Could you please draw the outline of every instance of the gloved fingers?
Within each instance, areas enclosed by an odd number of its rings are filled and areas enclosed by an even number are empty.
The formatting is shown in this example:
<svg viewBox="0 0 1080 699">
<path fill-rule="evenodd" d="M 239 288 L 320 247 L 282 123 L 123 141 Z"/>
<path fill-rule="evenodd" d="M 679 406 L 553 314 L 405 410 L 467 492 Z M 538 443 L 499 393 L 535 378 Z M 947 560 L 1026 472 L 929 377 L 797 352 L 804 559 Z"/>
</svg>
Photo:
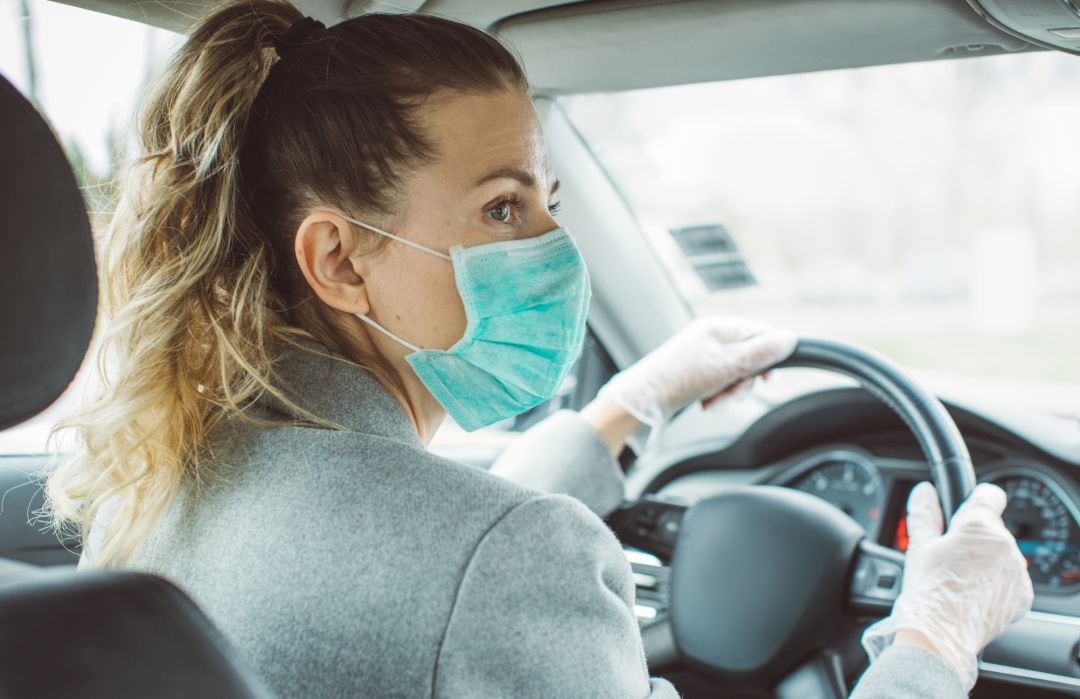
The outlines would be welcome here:
<svg viewBox="0 0 1080 699">
<path fill-rule="evenodd" d="M 704 316 L 694 321 L 690 326 L 694 331 L 703 333 L 709 337 L 724 343 L 735 342 L 749 338 L 767 331 L 772 327 L 763 321 L 735 317 L 713 316 Z"/>
<path fill-rule="evenodd" d="M 909 495 L 907 506 L 906 526 L 909 539 L 909 548 L 929 540 L 941 536 L 944 530 L 944 518 L 940 505 L 938 494 L 934 485 L 927 481 L 922 481 L 915 486 Z"/>
<path fill-rule="evenodd" d="M 756 381 L 755 377 L 740 381 L 707 398 L 702 401 L 703 408 L 707 408 L 724 399 L 750 389 Z"/>
<path fill-rule="evenodd" d="M 1020 581 L 1020 587 L 1015 596 L 1015 605 L 1009 618 L 1008 623 L 1010 625 L 1027 615 L 1031 610 L 1034 600 L 1034 593 L 1030 575 L 1025 572 Z"/>
<path fill-rule="evenodd" d="M 958 518 L 966 519 L 970 517 L 983 517 L 985 512 L 991 515 L 998 520 L 1004 511 L 1007 503 L 1007 496 L 1003 489 L 993 483 L 982 483 L 977 485 L 970 495 L 963 501 L 954 516 L 954 520 Z"/>
<path fill-rule="evenodd" d="M 692 402 L 711 398 L 720 399 L 744 388 L 740 383 L 768 369 L 788 356 L 798 340 L 790 331 L 775 330 L 761 321 L 716 317 L 705 317 L 696 320 L 636 363 L 615 375 L 600 391 L 641 421 L 654 426 L 666 420 Z"/>
<path fill-rule="evenodd" d="M 733 358 L 742 378 L 749 378 L 759 374 L 787 358 L 793 351 L 798 341 L 797 335 L 789 330 L 781 329 L 770 329 L 738 342 L 734 342 L 724 346 L 725 351 Z"/>
</svg>

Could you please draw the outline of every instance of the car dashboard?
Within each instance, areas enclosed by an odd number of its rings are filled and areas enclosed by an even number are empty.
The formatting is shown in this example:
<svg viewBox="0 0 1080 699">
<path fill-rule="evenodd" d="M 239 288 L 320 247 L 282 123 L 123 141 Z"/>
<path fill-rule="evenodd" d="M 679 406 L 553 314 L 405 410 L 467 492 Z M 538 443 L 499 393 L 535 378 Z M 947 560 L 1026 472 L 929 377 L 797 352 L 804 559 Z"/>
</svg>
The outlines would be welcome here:
<svg viewBox="0 0 1080 699">
<path fill-rule="evenodd" d="M 651 667 L 673 658 L 670 632 L 666 630 L 670 570 L 667 565 L 684 508 L 734 486 L 771 485 L 800 489 L 828 502 L 858 521 L 872 541 L 904 552 L 908 544 L 904 506 L 915 483 L 930 479 L 929 468 L 914 438 L 895 415 L 862 390 L 845 388 L 814 393 L 774 408 L 733 441 L 716 446 L 703 442 L 657 460 L 636 464 L 628 474 L 631 492 L 642 497 L 633 508 L 618 513 L 618 526 L 637 586 L 636 609 Z M 978 481 L 998 484 L 1009 496 L 1003 518 L 1026 559 L 1036 596 L 1032 611 L 984 651 L 980 660 L 980 678 L 1008 685 L 1080 696 L 1080 450 L 1074 459 L 1060 443 L 1046 444 L 1026 425 L 1003 423 L 1001 418 L 970 404 L 962 406 L 946 403 L 969 447 Z M 1080 425 L 1062 420 L 1057 429 L 1080 431 Z"/>
</svg>

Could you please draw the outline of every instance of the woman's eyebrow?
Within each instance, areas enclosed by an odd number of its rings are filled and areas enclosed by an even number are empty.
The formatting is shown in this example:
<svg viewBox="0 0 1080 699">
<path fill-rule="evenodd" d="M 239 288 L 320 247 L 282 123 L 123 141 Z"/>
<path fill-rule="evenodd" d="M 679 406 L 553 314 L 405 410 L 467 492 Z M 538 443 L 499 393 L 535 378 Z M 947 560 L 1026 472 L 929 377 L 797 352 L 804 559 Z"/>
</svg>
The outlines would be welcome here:
<svg viewBox="0 0 1080 699">
<path fill-rule="evenodd" d="M 530 173 L 516 168 L 508 167 L 504 167 L 495 170 L 482 177 L 473 184 L 474 188 L 479 186 L 491 180 L 501 178 L 508 178 L 516 180 L 526 187 L 532 188 L 536 188 L 536 180 Z M 559 180 L 555 179 L 551 188 L 550 195 L 554 195 L 558 190 L 561 184 Z"/>
</svg>

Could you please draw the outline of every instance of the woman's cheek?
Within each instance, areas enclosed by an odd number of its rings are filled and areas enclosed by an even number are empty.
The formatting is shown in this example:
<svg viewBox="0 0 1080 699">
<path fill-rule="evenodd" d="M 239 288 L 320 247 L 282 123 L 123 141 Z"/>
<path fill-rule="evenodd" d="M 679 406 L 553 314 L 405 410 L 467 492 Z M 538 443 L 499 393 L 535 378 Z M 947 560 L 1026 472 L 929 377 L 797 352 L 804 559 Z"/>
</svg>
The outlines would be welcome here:
<svg viewBox="0 0 1080 699">
<path fill-rule="evenodd" d="M 457 289 L 451 265 L 446 262 L 443 274 L 437 275 L 437 285 L 426 298 L 425 303 L 431 315 L 428 316 L 428 325 L 431 330 L 432 336 L 427 344 L 421 346 L 443 349 L 447 349 L 463 336 L 467 322 L 463 304 Z"/>
<path fill-rule="evenodd" d="M 464 310 L 455 282 L 452 263 L 438 258 L 418 259 L 416 254 L 398 255 L 401 265 L 383 278 L 387 283 L 378 293 L 381 306 L 390 310 L 393 315 L 385 320 L 392 328 L 399 328 L 402 336 L 420 347 L 431 349 L 447 349 L 462 337 L 467 322 Z"/>
</svg>

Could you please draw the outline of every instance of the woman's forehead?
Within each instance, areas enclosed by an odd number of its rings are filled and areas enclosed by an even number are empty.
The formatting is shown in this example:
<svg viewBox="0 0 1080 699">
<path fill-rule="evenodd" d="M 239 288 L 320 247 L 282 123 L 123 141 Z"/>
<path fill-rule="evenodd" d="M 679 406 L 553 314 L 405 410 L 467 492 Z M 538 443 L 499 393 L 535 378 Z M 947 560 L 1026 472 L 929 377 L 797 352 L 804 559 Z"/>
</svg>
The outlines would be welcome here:
<svg viewBox="0 0 1080 699">
<path fill-rule="evenodd" d="M 497 177 L 508 177 L 518 180 L 525 186 L 550 187 L 554 181 L 540 123 L 532 103 L 526 95 L 510 92 L 490 94 L 468 94 L 437 102 L 424 116 L 425 126 L 438 151 L 438 155 L 433 166 L 444 174 L 453 177 L 458 186 L 470 189 Z"/>
</svg>

